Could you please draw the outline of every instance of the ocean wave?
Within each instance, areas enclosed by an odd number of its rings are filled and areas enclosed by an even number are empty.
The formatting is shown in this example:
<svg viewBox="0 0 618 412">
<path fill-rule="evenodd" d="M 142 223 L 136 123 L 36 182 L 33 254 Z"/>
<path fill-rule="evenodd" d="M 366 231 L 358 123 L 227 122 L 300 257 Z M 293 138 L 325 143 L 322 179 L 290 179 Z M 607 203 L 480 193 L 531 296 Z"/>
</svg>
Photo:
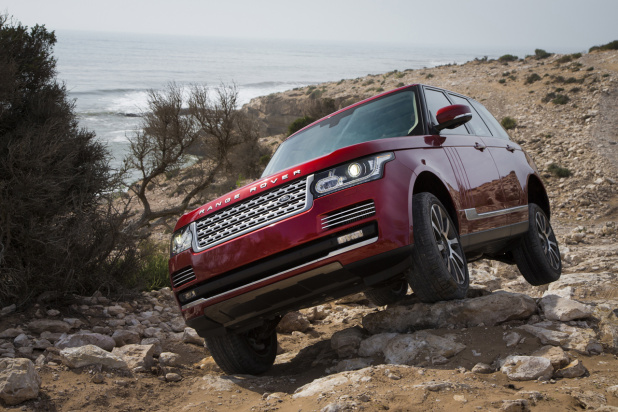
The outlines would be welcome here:
<svg viewBox="0 0 618 412">
<path fill-rule="evenodd" d="M 241 87 L 252 88 L 266 89 L 270 88 L 291 87 L 295 87 L 303 82 L 287 81 L 263 81 L 265 82 L 250 83 L 242 84 Z"/>
<path fill-rule="evenodd" d="M 149 89 L 139 88 L 108 88 L 104 89 L 85 90 L 79 91 L 70 91 L 69 94 L 76 96 L 101 95 L 125 94 L 130 93 L 148 93 Z"/>
</svg>

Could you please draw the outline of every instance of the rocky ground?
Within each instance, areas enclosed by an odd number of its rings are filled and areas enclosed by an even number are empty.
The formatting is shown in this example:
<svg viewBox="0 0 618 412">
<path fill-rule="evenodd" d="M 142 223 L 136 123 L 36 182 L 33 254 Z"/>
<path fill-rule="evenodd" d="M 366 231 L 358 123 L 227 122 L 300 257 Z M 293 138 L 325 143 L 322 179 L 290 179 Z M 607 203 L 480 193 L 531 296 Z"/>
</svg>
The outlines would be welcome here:
<svg viewBox="0 0 618 412">
<path fill-rule="evenodd" d="M 263 376 L 228 376 L 220 371 L 193 330 L 186 329 L 170 291 L 165 289 L 117 301 L 102 296 L 80 297 L 61 305 L 42 296 L 36 305 L 23 312 L 9 306 L 0 310 L 0 409 L 29 411 L 116 410 L 255 410 L 308 411 L 493 409 L 511 411 L 540 410 L 618 410 L 618 274 L 617 221 L 618 158 L 618 52 L 603 52 L 570 57 L 556 56 L 541 60 L 527 59 L 506 64 L 480 61 L 429 69 L 382 74 L 295 90 L 254 100 L 248 109 L 265 121 L 264 128 L 274 134 L 302 113 L 303 101 L 316 91 L 341 103 L 366 97 L 399 85 L 420 82 L 443 87 L 472 96 L 484 103 L 497 118 L 514 117 L 518 126 L 508 132 L 533 156 L 545 180 L 554 210 L 553 222 L 561 247 L 565 267 L 561 279 L 546 287 L 530 287 L 513 267 L 485 260 L 470 264 L 471 290 L 467 300 L 426 305 L 417 301 L 413 294 L 399 304 L 375 308 L 360 294 L 286 316 L 279 326 L 279 353 L 275 366 Z M 552 163 L 570 171 L 570 177 L 557 177 Z M 569 97 L 566 104 L 551 103 L 557 94 Z M 267 137 L 263 142 L 276 145 L 282 135 Z"/>
</svg>

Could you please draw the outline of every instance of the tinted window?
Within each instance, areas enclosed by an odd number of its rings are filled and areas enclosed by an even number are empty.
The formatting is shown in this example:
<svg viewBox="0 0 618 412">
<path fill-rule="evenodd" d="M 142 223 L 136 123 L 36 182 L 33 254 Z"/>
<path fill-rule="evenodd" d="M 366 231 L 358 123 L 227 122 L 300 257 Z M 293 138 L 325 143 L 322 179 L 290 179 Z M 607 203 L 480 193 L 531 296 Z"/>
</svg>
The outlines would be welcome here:
<svg viewBox="0 0 618 412">
<path fill-rule="evenodd" d="M 450 101 L 447 98 L 443 93 L 435 90 L 429 89 L 425 89 L 425 96 L 428 109 L 431 114 L 433 118 L 433 122 L 437 125 L 437 121 L 436 118 L 438 110 L 444 107 L 451 105 Z M 439 134 L 468 134 L 468 132 L 464 125 L 463 125 L 453 129 L 443 129 Z"/>
<path fill-rule="evenodd" d="M 318 123 L 292 136 L 282 144 L 273 156 L 262 176 L 266 176 L 318 157 L 322 156 L 344 147 L 372 140 L 412 135 L 420 126 L 415 91 L 408 89 L 403 91 L 387 95 L 383 97 L 349 109 L 338 114 L 324 119 Z"/>
<path fill-rule="evenodd" d="M 482 136 L 491 136 L 490 131 L 478 113 L 468 100 L 458 96 L 449 93 L 449 95 L 452 101 L 456 104 L 461 104 L 466 105 L 471 108 L 472 114 L 472 119 L 465 125 L 470 129 L 472 134 Z"/>
<path fill-rule="evenodd" d="M 475 109 L 477 110 L 489 128 L 493 136 L 499 138 L 510 140 L 510 137 L 500 124 L 483 105 L 478 102 L 474 100 L 470 99 L 470 101 Z"/>
</svg>

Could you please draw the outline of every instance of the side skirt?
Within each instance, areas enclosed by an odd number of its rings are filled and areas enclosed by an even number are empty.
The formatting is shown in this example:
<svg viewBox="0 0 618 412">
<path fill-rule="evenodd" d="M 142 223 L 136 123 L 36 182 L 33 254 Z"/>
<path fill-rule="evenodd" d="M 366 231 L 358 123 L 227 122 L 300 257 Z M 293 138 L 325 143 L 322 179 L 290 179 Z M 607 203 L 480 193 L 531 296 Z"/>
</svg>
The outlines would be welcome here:
<svg viewBox="0 0 618 412">
<path fill-rule="evenodd" d="M 466 253 L 478 251 L 484 253 L 496 253 L 507 244 L 509 240 L 518 237 L 527 232 L 528 228 L 528 220 L 518 223 L 484 231 L 463 235 L 460 236 L 463 249 Z M 495 243 L 501 240 L 505 241 L 497 244 Z"/>
</svg>

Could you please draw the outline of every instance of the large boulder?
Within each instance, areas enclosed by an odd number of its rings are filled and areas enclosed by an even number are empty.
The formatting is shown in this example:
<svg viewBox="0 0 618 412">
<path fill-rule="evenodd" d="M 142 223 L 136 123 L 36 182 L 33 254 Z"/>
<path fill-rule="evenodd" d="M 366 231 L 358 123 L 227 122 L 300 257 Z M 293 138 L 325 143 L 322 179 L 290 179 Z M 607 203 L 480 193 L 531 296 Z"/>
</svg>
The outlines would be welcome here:
<svg viewBox="0 0 618 412">
<path fill-rule="evenodd" d="M 104 350 L 97 346 L 93 345 L 87 345 L 81 347 L 61 349 L 60 353 L 63 363 L 70 368 L 77 368 L 92 365 L 99 365 L 116 369 L 127 369 L 127 364 L 121 357 Z"/>
<path fill-rule="evenodd" d="M 528 295 L 500 291 L 489 295 L 471 299 L 441 302 L 430 304 L 419 303 L 409 306 L 402 305 L 390 307 L 382 311 L 368 314 L 363 320 L 363 326 L 372 334 L 391 332 L 405 333 L 410 330 L 442 328 L 451 326 L 462 327 L 470 327 L 482 325 L 491 326 L 511 320 L 528 318 L 537 311 L 536 302 Z"/>
<path fill-rule="evenodd" d="M 535 380 L 540 378 L 546 380 L 550 379 L 554 373 L 554 369 L 549 359 L 538 356 L 509 356 L 504 362 L 501 371 L 506 374 L 510 380 L 520 381 Z"/>
<path fill-rule="evenodd" d="M 7 405 L 16 405 L 28 400 L 37 398 L 41 383 L 41 379 L 35 369 L 34 365 L 31 360 L 22 358 L 18 359 L 0 359 L 0 397 Z"/>
<path fill-rule="evenodd" d="M 457 354 L 466 348 L 466 346 L 449 339 L 432 334 L 425 331 L 420 331 L 413 334 L 407 334 L 399 335 L 389 340 L 382 350 L 386 363 L 393 364 L 411 365 L 425 359 L 447 359 Z"/>
<path fill-rule="evenodd" d="M 334 333 L 331 339 L 331 348 L 336 351 L 339 357 L 351 357 L 356 355 L 364 335 L 362 331 L 359 327 L 355 327 L 349 328 Z"/>
<path fill-rule="evenodd" d="M 310 326 L 310 323 L 306 316 L 299 312 L 295 311 L 285 314 L 277 326 L 277 332 L 282 333 L 291 333 L 295 331 L 305 332 Z"/>
<path fill-rule="evenodd" d="M 154 345 L 147 345 L 129 344 L 113 349 L 112 354 L 119 356 L 121 358 L 126 362 L 128 367 L 134 372 L 149 372 L 151 367 L 154 365 L 154 360 L 153 355 L 155 350 Z"/>
</svg>

